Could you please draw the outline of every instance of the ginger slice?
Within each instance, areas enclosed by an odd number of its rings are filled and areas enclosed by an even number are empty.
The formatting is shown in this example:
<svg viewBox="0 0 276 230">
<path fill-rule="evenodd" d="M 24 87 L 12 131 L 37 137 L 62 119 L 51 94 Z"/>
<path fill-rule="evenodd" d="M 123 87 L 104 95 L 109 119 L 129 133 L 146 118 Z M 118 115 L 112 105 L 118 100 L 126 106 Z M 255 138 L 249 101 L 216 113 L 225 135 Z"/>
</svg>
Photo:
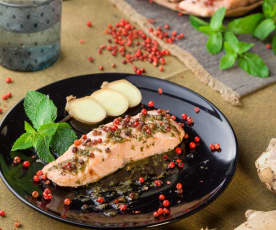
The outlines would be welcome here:
<svg viewBox="0 0 276 230">
<path fill-rule="evenodd" d="M 142 100 L 142 96 L 140 90 L 135 86 L 133 84 L 126 80 L 122 79 L 123 80 L 119 80 L 111 82 L 104 82 L 101 87 L 102 88 L 106 88 L 110 89 L 115 90 L 122 94 L 127 98 L 129 105 L 129 107 L 134 107 L 140 104 Z"/>
<path fill-rule="evenodd" d="M 72 117 L 76 120 L 86 124 L 95 124 L 105 119 L 107 114 L 103 106 L 102 106 L 95 100 L 92 97 L 88 96 L 77 99 L 76 97 L 70 96 L 66 98 L 67 102 L 66 106 L 66 110 L 69 114 Z"/>
<path fill-rule="evenodd" d="M 115 90 L 114 90 L 107 88 L 103 88 L 92 93 L 91 96 L 93 98 L 100 104 L 103 106 L 106 111 L 108 116 L 117 116 L 121 115 L 127 111 L 129 104 L 127 98 L 122 94 Z"/>
</svg>

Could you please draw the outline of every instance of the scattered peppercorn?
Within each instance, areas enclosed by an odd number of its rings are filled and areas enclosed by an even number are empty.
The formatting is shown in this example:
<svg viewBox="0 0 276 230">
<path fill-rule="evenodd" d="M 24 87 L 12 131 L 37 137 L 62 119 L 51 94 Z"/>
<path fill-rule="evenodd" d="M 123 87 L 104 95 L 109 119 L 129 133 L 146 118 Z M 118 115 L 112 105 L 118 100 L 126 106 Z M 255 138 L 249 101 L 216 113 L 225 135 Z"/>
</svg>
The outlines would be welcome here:
<svg viewBox="0 0 276 230">
<path fill-rule="evenodd" d="M 71 204 L 71 200 L 69 198 L 65 198 L 64 201 L 64 205 L 69 206 Z"/>
<path fill-rule="evenodd" d="M 170 162 L 168 166 L 168 168 L 172 169 L 173 168 L 175 167 L 175 163 L 174 162 Z"/>
<path fill-rule="evenodd" d="M 191 149 L 195 149 L 196 148 L 196 144 L 194 142 L 190 142 L 189 145 L 190 150 Z"/>
<path fill-rule="evenodd" d="M 43 192 L 43 198 L 46 200 L 51 200 L 52 198 L 52 193 L 50 189 L 49 188 L 45 188 Z"/>
<path fill-rule="evenodd" d="M 169 215 L 170 214 L 170 210 L 166 208 L 163 208 L 163 214 L 165 215 Z"/>
<path fill-rule="evenodd" d="M 144 177 L 141 177 L 140 176 L 139 181 L 141 184 L 144 183 L 145 180 Z"/>
<path fill-rule="evenodd" d="M 157 211 L 156 210 L 153 214 L 153 215 L 156 219 L 159 215 Z"/>
<path fill-rule="evenodd" d="M 200 108 L 199 107 L 195 107 L 194 110 L 197 114 L 198 113 L 200 112 Z"/>
<path fill-rule="evenodd" d="M 6 215 L 4 210 L 0 210 L 0 215 L 1 217 L 5 217 Z"/>
<path fill-rule="evenodd" d="M 199 142 L 200 141 L 200 137 L 198 136 L 197 135 L 194 139 L 195 142 Z"/>
<path fill-rule="evenodd" d="M 116 68 L 116 64 L 112 64 L 112 68 Z"/>
<path fill-rule="evenodd" d="M 165 201 L 165 195 L 164 194 L 160 194 L 159 196 L 159 200 L 163 201 L 164 199 Z"/>
<path fill-rule="evenodd" d="M 89 62 L 93 63 L 94 62 L 94 58 L 90 56 L 89 55 L 88 60 Z"/>
<path fill-rule="evenodd" d="M 39 182 L 40 180 L 39 176 L 35 175 L 33 177 L 33 181 L 35 182 Z"/>
<path fill-rule="evenodd" d="M 169 207 L 170 205 L 170 204 L 169 200 L 164 200 L 163 203 L 162 203 L 164 207 Z"/>
<path fill-rule="evenodd" d="M 218 152 L 220 149 L 220 144 L 215 144 L 215 148 Z"/>
<path fill-rule="evenodd" d="M 215 150 L 215 146 L 212 144 L 209 145 L 211 151 L 214 151 Z"/>
<path fill-rule="evenodd" d="M 157 212 L 159 216 L 163 214 L 163 208 L 159 208 L 157 211 Z"/>
<path fill-rule="evenodd" d="M 92 27 L 92 22 L 91 21 L 87 21 L 86 23 L 87 27 Z"/>
<path fill-rule="evenodd" d="M 13 80 L 9 77 L 8 76 L 5 80 L 6 84 L 7 82 L 8 84 L 13 82 Z"/>
<path fill-rule="evenodd" d="M 28 168 L 30 166 L 30 162 L 28 161 L 24 161 L 23 163 L 23 167 Z"/>
<path fill-rule="evenodd" d="M 104 67 L 100 65 L 98 68 L 99 70 L 103 71 L 104 69 Z"/>
<path fill-rule="evenodd" d="M 160 95 L 164 93 L 163 92 L 162 88 L 158 88 L 158 92 Z"/>
<path fill-rule="evenodd" d="M 162 181 L 160 180 L 155 180 L 154 182 L 155 186 L 160 187 L 162 185 Z"/>
<path fill-rule="evenodd" d="M 273 48 L 272 47 L 271 44 L 267 43 L 269 44 L 266 44 L 266 48 L 269 49 Z"/>
<path fill-rule="evenodd" d="M 37 197 L 38 199 L 39 195 L 38 191 L 33 191 L 32 193 L 32 197 L 36 199 Z"/>
<path fill-rule="evenodd" d="M 182 149 L 179 147 L 178 146 L 175 150 L 178 155 L 180 155 L 182 153 Z"/>
<path fill-rule="evenodd" d="M 183 113 L 181 116 L 183 120 L 187 120 L 188 117 L 187 114 Z"/>
<path fill-rule="evenodd" d="M 21 158 L 19 156 L 15 156 L 13 159 L 13 162 L 15 165 L 20 163 L 21 162 Z"/>
<path fill-rule="evenodd" d="M 125 211 L 127 209 L 127 205 L 125 204 L 121 204 L 120 206 L 120 210 L 123 211 Z"/>
<path fill-rule="evenodd" d="M 147 110 L 145 108 L 141 110 L 141 112 L 143 115 L 147 115 Z"/>
<path fill-rule="evenodd" d="M 178 190 L 182 189 L 182 184 L 181 183 L 177 183 L 176 186 L 177 191 Z"/>
<path fill-rule="evenodd" d="M 104 197 L 98 197 L 97 202 L 102 203 L 106 202 L 105 201 Z"/>
<path fill-rule="evenodd" d="M 15 225 L 16 228 L 20 228 L 22 225 L 18 220 L 17 222 L 16 220 Z"/>
<path fill-rule="evenodd" d="M 149 107 L 154 107 L 154 103 L 155 105 L 154 101 L 149 101 L 148 104 Z"/>
<path fill-rule="evenodd" d="M 74 141 L 74 145 L 77 146 L 81 145 L 81 140 L 78 139 Z"/>
<path fill-rule="evenodd" d="M 85 40 L 80 40 L 80 44 L 84 44 L 85 42 Z"/>
</svg>

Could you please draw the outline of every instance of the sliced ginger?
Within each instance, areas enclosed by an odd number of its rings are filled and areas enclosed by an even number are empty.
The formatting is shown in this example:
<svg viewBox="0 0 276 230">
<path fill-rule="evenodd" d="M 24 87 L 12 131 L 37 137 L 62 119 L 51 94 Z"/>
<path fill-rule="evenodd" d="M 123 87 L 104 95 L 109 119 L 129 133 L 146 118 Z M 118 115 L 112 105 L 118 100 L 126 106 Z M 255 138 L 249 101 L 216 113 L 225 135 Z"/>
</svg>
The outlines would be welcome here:
<svg viewBox="0 0 276 230">
<path fill-rule="evenodd" d="M 68 112 L 70 116 L 79 121 L 86 124 L 95 124 L 105 119 L 107 114 L 103 106 L 102 106 L 95 100 L 92 97 L 88 96 L 77 99 L 75 98 L 77 97 L 70 96 L 65 99 L 67 99 L 66 110 Z"/>
<path fill-rule="evenodd" d="M 127 111 L 129 105 L 128 100 L 124 95 L 115 90 L 114 90 L 107 88 L 103 88 L 92 93 L 91 96 L 93 98 L 100 104 L 103 106 L 109 116 L 117 116 L 121 115 Z"/>
<path fill-rule="evenodd" d="M 104 82 L 101 87 L 110 89 L 115 90 L 122 94 L 127 98 L 129 105 L 129 107 L 134 107 L 141 103 L 142 97 L 140 90 L 135 86 L 133 84 L 126 80 L 122 79 L 123 80 L 119 80 L 111 82 Z"/>
</svg>

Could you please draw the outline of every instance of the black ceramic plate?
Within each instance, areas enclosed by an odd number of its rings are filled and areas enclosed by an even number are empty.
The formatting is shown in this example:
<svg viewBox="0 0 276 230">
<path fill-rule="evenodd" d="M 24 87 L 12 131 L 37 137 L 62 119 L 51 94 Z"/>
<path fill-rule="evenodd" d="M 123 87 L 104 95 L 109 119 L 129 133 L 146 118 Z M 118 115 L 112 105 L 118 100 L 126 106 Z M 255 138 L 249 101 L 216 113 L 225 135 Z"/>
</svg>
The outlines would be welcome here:
<svg viewBox="0 0 276 230">
<path fill-rule="evenodd" d="M 212 104 L 204 98 L 188 89 L 164 80 L 160 80 L 155 78 L 138 76 L 130 74 L 112 74 L 105 73 L 75 77 L 54 83 L 40 89 L 41 93 L 48 94 L 58 108 L 58 119 L 64 118 L 65 97 L 72 94 L 78 97 L 89 95 L 93 91 L 99 89 L 103 81 L 111 81 L 126 78 L 141 90 L 143 97 L 142 103 L 146 104 L 150 100 L 154 100 L 156 108 L 167 109 L 180 120 L 183 112 L 194 118 L 194 125 L 190 127 L 186 125 L 185 129 L 191 139 L 197 135 L 202 139 L 195 152 L 186 151 L 184 159 L 184 169 L 176 171 L 172 176 L 170 185 L 166 185 L 151 191 L 137 200 L 135 209 L 139 209 L 142 213 L 138 214 L 128 213 L 124 215 L 120 214 L 113 217 L 108 217 L 99 212 L 82 212 L 77 204 L 68 210 L 63 205 L 63 198 L 69 194 L 73 194 L 71 190 L 55 187 L 53 194 L 53 199 L 49 204 L 32 199 L 31 194 L 34 189 L 41 192 L 41 188 L 32 182 L 32 177 L 37 170 L 41 168 L 42 164 L 32 159 L 29 152 L 18 152 L 11 155 L 10 150 L 13 143 L 18 136 L 24 132 L 23 123 L 27 118 L 24 112 L 23 101 L 14 106 L 2 121 L 0 129 L 0 162 L 2 179 L 7 186 L 19 199 L 39 212 L 64 222 L 84 227 L 99 228 L 132 228 L 157 226 L 169 223 L 191 215 L 198 211 L 218 197 L 228 184 L 235 172 L 237 153 L 237 141 L 234 133 L 229 123 L 223 114 Z M 158 196 L 162 191 L 171 202 L 170 215 L 156 219 L 152 214 L 160 205 Z M 28 170 L 24 170 L 21 165 L 12 166 L 12 158 L 15 154 L 19 154 L 23 160 L 27 159 L 31 161 L 31 166 Z M 212 143 L 219 143 L 221 147 L 221 152 L 211 152 L 208 147 Z M 183 185 L 183 195 L 175 193 L 175 184 L 180 181 Z M 158 87 L 163 89 L 163 94 L 159 95 L 157 91 Z M 194 107 L 200 107 L 200 112 L 195 114 Z M 136 110 L 140 111 L 140 107 Z"/>
</svg>

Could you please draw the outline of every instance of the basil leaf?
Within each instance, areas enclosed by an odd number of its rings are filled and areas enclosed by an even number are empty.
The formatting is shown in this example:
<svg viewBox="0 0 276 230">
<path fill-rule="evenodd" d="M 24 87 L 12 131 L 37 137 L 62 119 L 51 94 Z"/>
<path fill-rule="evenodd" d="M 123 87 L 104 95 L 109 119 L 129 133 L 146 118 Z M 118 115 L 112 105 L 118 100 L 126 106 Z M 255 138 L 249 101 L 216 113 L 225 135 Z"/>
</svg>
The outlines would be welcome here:
<svg viewBox="0 0 276 230">
<path fill-rule="evenodd" d="M 238 58 L 238 64 L 243 70 L 247 72 L 251 75 L 256 76 L 263 78 L 265 78 L 269 76 L 269 70 L 267 66 L 265 64 L 262 58 L 261 58 L 257 55 L 254 53 L 246 53 L 244 54 Z"/>
<path fill-rule="evenodd" d="M 260 23 L 257 27 L 254 33 L 254 36 L 261 40 L 263 40 L 268 37 L 270 33 L 272 33 L 275 29 L 275 24 L 273 20 L 271 19 L 266 19 Z"/>
<path fill-rule="evenodd" d="M 234 49 L 236 47 L 232 47 L 230 44 L 230 42 L 226 41 L 224 43 L 224 47 L 226 54 L 229 54 L 234 55 L 235 53 L 235 56 L 238 52 Z"/>
<path fill-rule="evenodd" d="M 49 99 L 49 97 L 41 93 L 34 91 L 29 91 L 26 96 L 24 100 L 24 105 L 25 111 L 28 117 L 31 121 L 35 129 L 39 129 L 41 125 L 55 121 L 55 120 L 57 116 L 57 109 L 52 100 Z"/>
<path fill-rule="evenodd" d="M 276 33 L 273 37 L 272 44 L 272 48 L 275 56 L 276 54 Z"/>
<path fill-rule="evenodd" d="M 213 31 L 217 31 L 221 28 L 223 24 L 223 20 L 225 15 L 226 9 L 224 8 L 219 8 L 212 17 L 210 21 L 210 26 Z"/>
<path fill-rule="evenodd" d="M 236 34 L 253 34 L 256 28 L 259 23 L 264 17 L 264 15 L 260 13 L 255 13 L 257 14 L 251 14 L 251 15 L 236 19 L 230 22 L 227 26 L 228 30 Z"/>
<path fill-rule="evenodd" d="M 197 17 L 193 16 L 189 16 L 189 21 L 194 28 L 198 30 L 200 26 L 201 27 L 204 26 L 208 26 L 208 23 L 201 19 Z"/>
<path fill-rule="evenodd" d="M 29 133 L 25 133 L 23 134 L 18 138 L 17 139 L 13 145 L 11 151 L 22 150 L 30 148 L 33 146 L 33 135 Z"/>
<path fill-rule="evenodd" d="M 276 1 L 274 0 L 265 0 L 262 5 L 263 11 L 266 18 L 271 18 L 275 16 L 276 14 Z"/>
<path fill-rule="evenodd" d="M 222 34 L 221 32 L 213 32 L 209 37 L 207 42 L 206 45 L 207 50 L 212 54 L 216 54 L 220 52 L 222 48 L 223 41 Z"/>
<path fill-rule="evenodd" d="M 239 51 L 239 41 L 235 35 L 233 34 L 235 33 L 230 32 L 226 32 L 224 36 L 225 40 L 228 44 L 227 46 L 231 46 L 232 50 L 236 53 L 240 52 Z"/>
<path fill-rule="evenodd" d="M 54 136 L 52 137 L 51 146 L 52 150 L 58 154 L 59 156 L 63 154 L 72 144 L 77 137 L 75 133 L 71 127 L 66 123 L 58 123 L 58 127 L 56 132 Z"/>
<path fill-rule="evenodd" d="M 220 60 L 220 69 L 225 70 L 223 69 L 227 69 L 233 66 L 234 65 L 237 58 L 237 55 L 235 54 L 227 54 L 223 56 Z"/>
<path fill-rule="evenodd" d="M 34 147 L 39 158 L 46 163 L 48 163 L 55 160 L 54 156 L 51 153 L 49 149 L 51 138 L 52 137 L 48 136 L 37 135 L 34 142 Z"/>
<path fill-rule="evenodd" d="M 239 42 L 238 47 L 239 51 L 237 52 L 240 54 L 242 54 L 246 52 L 251 49 L 254 45 L 253 43 L 241 42 Z"/>
<path fill-rule="evenodd" d="M 203 27 L 199 27 L 198 30 L 199 31 L 207 35 L 211 35 L 213 33 L 211 28 L 209 27 L 211 26 L 201 26 Z"/>
</svg>

